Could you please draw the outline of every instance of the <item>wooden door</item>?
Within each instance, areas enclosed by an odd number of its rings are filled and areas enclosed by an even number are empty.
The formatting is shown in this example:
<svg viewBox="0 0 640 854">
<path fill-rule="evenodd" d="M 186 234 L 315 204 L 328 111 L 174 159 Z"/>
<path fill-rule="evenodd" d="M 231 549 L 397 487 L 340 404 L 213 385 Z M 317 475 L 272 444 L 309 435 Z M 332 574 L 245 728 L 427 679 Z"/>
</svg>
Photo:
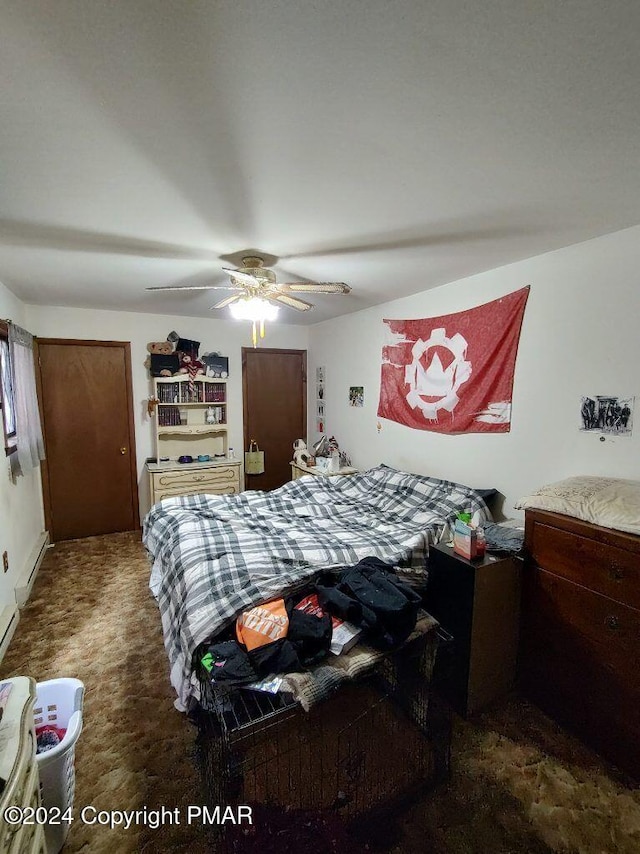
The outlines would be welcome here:
<svg viewBox="0 0 640 854">
<path fill-rule="evenodd" d="M 130 346 L 128 342 L 85 341 L 58 339 L 37 339 L 38 391 L 42 417 L 46 456 L 42 471 L 45 521 L 53 542 L 139 528 L 139 521 L 131 375 Z"/>
<path fill-rule="evenodd" d="M 243 385 L 244 447 L 246 451 L 250 440 L 255 439 L 265 455 L 265 472 L 259 475 L 245 475 L 245 489 L 270 490 L 279 487 L 292 478 L 290 464 L 293 453 L 293 442 L 297 439 L 306 437 L 306 407 L 307 402 L 306 385 L 306 351 L 280 349 L 242 348 Z"/>
</svg>

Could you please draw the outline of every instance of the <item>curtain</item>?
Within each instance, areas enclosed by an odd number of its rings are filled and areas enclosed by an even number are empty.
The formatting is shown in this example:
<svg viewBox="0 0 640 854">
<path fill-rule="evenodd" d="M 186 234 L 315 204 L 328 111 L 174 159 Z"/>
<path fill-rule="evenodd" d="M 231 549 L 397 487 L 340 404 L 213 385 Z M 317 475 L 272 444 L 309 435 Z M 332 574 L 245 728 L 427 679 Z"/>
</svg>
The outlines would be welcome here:
<svg viewBox="0 0 640 854">
<path fill-rule="evenodd" d="M 9 336 L 10 358 L 13 382 L 13 392 L 16 421 L 17 453 L 10 455 L 11 472 L 13 476 L 24 474 L 39 465 L 39 462 L 45 458 L 42 432 L 36 392 L 33 347 L 33 337 L 30 333 L 13 323 L 9 323 Z"/>
</svg>

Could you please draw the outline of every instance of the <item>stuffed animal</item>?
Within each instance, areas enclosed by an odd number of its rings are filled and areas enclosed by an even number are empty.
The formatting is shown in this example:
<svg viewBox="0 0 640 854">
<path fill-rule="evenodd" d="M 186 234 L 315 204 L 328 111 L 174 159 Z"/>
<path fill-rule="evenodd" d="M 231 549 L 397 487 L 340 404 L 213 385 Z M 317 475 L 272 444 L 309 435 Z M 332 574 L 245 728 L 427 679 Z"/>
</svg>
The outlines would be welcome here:
<svg viewBox="0 0 640 854">
<path fill-rule="evenodd" d="M 151 369 L 152 361 L 152 356 L 161 356 L 165 357 L 173 355 L 174 352 L 172 343 L 168 341 L 162 341 L 158 342 L 151 342 L 147 344 L 147 350 L 149 354 L 143 365 L 149 370 Z M 172 370 L 168 367 L 159 371 L 158 376 L 172 376 Z M 153 360 L 157 362 L 161 360 Z"/>
<path fill-rule="evenodd" d="M 188 374 L 192 380 L 196 376 L 205 374 L 205 368 L 203 363 L 198 359 L 194 359 L 186 353 L 182 352 L 178 353 L 180 360 L 180 366 L 174 375 L 184 374 Z"/>
<path fill-rule="evenodd" d="M 313 459 L 307 448 L 305 441 L 301 439 L 296 439 L 293 444 L 294 453 L 293 454 L 293 461 L 297 464 L 308 465 Z"/>
</svg>

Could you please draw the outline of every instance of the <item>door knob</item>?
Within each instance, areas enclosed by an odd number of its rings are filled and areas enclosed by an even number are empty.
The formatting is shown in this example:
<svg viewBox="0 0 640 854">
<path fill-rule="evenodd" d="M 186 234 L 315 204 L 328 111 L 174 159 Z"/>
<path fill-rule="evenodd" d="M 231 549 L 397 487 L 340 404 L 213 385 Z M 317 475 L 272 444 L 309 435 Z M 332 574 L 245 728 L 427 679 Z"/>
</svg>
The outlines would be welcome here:
<svg viewBox="0 0 640 854">
<path fill-rule="evenodd" d="M 123 455 L 125 455 L 127 452 L 127 448 L 125 447 L 121 447 L 120 449 L 120 453 Z"/>
</svg>

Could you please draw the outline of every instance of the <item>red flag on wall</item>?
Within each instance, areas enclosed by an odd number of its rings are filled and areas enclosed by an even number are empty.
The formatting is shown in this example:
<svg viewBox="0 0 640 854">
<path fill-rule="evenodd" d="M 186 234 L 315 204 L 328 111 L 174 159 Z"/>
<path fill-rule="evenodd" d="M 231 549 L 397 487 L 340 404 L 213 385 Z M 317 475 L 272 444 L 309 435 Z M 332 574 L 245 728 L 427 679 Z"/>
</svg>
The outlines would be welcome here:
<svg viewBox="0 0 640 854">
<path fill-rule="evenodd" d="M 512 393 L 515 362 L 521 326 L 529 291 L 527 287 L 499 299 L 464 312 L 432 318 L 413 320 L 383 320 L 388 327 L 389 341 L 382 349 L 381 386 L 378 415 L 413 428 L 446 433 L 489 432 L 506 432 L 510 430 Z"/>
</svg>

